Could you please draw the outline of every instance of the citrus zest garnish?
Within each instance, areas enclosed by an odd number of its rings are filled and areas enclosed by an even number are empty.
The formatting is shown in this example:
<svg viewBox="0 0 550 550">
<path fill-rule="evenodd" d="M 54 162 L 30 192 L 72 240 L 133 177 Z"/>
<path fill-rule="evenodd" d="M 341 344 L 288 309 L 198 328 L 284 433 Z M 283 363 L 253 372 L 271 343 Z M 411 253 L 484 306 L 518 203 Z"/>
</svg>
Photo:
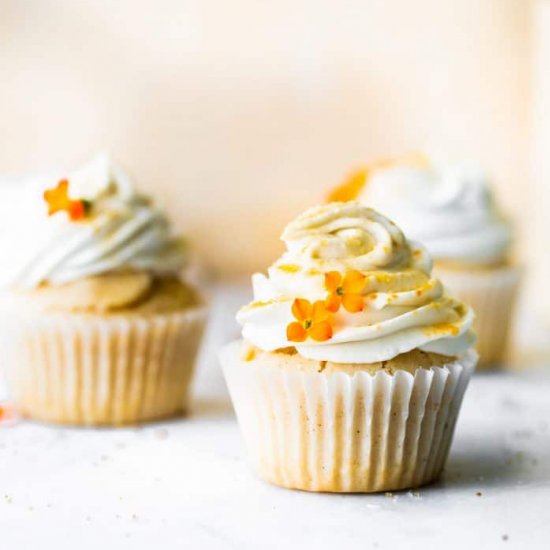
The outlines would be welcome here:
<svg viewBox="0 0 550 550">
<path fill-rule="evenodd" d="M 280 270 L 287 273 L 293 273 L 297 272 L 301 269 L 298 265 L 290 264 L 280 264 L 276 267 Z"/>
<path fill-rule="evenodd" d="M 333 330 L 330 320 L 330 315 L 325 306 L 324 302 L 320 300 L 313 303 L 306 299 L 296 298 L 293 303 L 291 310 L 296 321 L 291 323 L 287 327 L 287 340 L 294 342 L 303 342 L 309 337 L 317 341 L 325 341 L 331 338 L 333 334 Z"/>
</svg>

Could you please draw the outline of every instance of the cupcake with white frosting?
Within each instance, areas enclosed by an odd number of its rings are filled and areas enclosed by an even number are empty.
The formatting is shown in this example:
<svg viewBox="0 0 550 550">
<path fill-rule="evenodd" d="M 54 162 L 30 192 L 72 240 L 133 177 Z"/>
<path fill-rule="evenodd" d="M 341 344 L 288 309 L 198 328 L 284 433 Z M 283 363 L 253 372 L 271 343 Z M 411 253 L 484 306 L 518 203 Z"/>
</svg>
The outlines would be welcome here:
<svg viewBox="0 0 550 550">
<path fill-rule="evenodd" d="M 3 363 L 13 399 L 22 414 L 36 419 L 61 423 L 114 425 L 146 421 L 176 414 L 186 409 L 194 362 L 205 323 L 206 313 L 200 295 L 179 276 L 187 258 L 182 239 L 174 235 L 169 221 L 150 199 L 137 192 L 129 178 L 110 162 L 106 156 L 101 157 L 65 178 L 26 183 L 10 194 L 18 199 L 13 208 L 20 226 L 7 228 L 17 235 L 17 251 L 13 256 L 8 283 L 1 296 L 2 342 Z"/>
<path fill-rule="evenodd" d="M 513 308 L 520 281 L 520 269 L 509 259 L 513 233 L 511 224 L 502 214 L 495 203 L 486 175 L 475 165 L 464 162 L 458 163 L 418 155 L 393 162 L 381 163 L 359 171 L 344 184 L 333 192 L 333 197 L 340 200 L 344 194 L 347 200 L 357 200 L 370 207 L 381 210 L 402 227 L 407 235 L 425 245 L 435 261 L 434 271 L 457 296 L 473 307 L 476 314 L 475 328 L 478 336 L 478 350 L 480 354 L 480 366 L 492 366 L 500 364 L 503 360 L 512 319 Z"/>
<path fill-rule="evenodd" d="M 438 478 L 444 466 L 462 398 L 478 356 L 472 348 L 475 339 L 471 329 L 474 314 L 468 307 L 446 294 L 440 282 L 431 275 L 431 260 L 424 247 L 408 241 L 399 228 L 382 215 L 355 202 L 329 204 L 309 210 L 288 225 L 282 236 L 288 250 L 264 274 L 253 275 L 254 300 L 237 314 L 244 338 L 223 348 L 220 357 L 244 439 L 257 472 L 264 480 L 286 487 L 313 491 L 354 492 L 388 491 L 420 486 Z"/>
</svg>

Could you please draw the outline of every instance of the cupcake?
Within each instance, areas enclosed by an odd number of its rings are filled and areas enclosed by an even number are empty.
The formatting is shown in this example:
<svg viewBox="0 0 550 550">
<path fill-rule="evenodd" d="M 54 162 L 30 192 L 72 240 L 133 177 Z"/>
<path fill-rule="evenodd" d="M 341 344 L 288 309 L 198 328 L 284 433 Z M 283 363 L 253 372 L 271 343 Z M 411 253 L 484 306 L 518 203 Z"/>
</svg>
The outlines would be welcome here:
<svg viewBox="0 0 550 550">
<path fill-rule="evenodd" d="M 146 421 L 178 414 L 187 408 L 194 362 L 205 323 L 206 312 L 200 295 L 179 276 L 187 256 L 182 240 L 174 235 L 167 219 L 148 198 L 137 192 L 128 177 L 102 157 L 63 179 L 37 183 L 30 182 L 17 191 L 13 210 L 18 221 L 10 230 L 16 236 L 17 252 L 13 254 L 9 283 L 0 296 L 2 331 L 2 362 L 11 396 L 21 414 L 39 420 L 76 425 L 116 425 Z"/>
<path fill-rule="evenodd" d="M 379 213 L 356 202 L 329 204 L 306 211 L 286 227 L 282 236 L 288 250 L 268 270 L 268 275 L 253 275 L 254 301 L 240 310 L 236 318 L 241 325 L 243 338 L 221 349 L 220 358 L 244 440 L 256 471 L 262 479 L 284 487 L 312 491 L 345 492 L 378 492 L 417 487 L 436 480 L 444 467 L 463 395 L 477 359 L 471 327 L 473 318 L 471 309 L 446 294 L 440 282 L 431 276 L 431 259 L 422 246 L 409 242 L 395 225 Z"/>
<path fill-rule="evenodd" d="M 397 161 L 383 162 L 356 173 L 346 182 L 331 194 L 332 200 L 357 200 L 370 207 L 381 210 L 400 225 L 408 236 L 423 243 L 434 258 L 434 272 L 459 298 L 473 307 L 476 315 L 475 329 L 477 334 L 481 368 L 501 365 L 505 357 L 515 301 L 519 286 L 521 269 L 510 260 L 512 227 L 497 208 L 486 177 L 478 167 L 467 163 L 452 163 L 418 155 L 412 155 Z"/>
</svg>

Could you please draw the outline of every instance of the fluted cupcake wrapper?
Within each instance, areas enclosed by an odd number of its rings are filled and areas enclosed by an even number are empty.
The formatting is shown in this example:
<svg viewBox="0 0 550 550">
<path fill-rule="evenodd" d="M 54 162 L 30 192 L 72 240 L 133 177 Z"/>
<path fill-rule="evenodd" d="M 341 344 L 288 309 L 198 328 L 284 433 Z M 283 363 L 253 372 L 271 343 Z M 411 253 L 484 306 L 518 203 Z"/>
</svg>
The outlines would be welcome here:
<svg viewBox="0 0 550 550">
<path fill-rule="evenodd" d="M 506 356 L 508 340 L 513 318 L 513 311 L 521 280 L 522 270 L 517 266 L 509 266 L 485 271 L 462 271 L 435 267 L 434 274 L 448 287 L 452 294 L 473 308 L 476 316 L 474 327 L 477 337 L 476 348 L 480 355 L 478 369 L 489 368 L 501 365 Z"/>
<path fill-rule="evenodd" d="M 413 375 L 403 370 L 392 375 L 382 370 L 373 375 L 363 371 L 348 374 L 343 372 L 329 373 L 308 372 L 244 361 L 240 356 L 240 342 L 234 342 L 221 351 L 220 357 L 245 444 L 259 476 L 271 483 L 285 487 L 313 491 L 346 492 L 378 492 L 417 487 L 435 480 L 440 475 L 447 457 L 463 395 L 477 359 L 476 353 L 472 351 L 450 364 L 429 369 L 419 368 Z"/>
<path fill-rule="evenodd" d="M 206 320 L 206 309 L 201 306 L 180 312 L 147 316 L 117 315 L 109 316 L 89 315 L 49 314 L 10 315 L 3 318 L 4 324 L 2 349 L 7 381 L 13 399 L 22 414 L 40 420 L 69 424 L 92 425 L 102 424 L 113 425 L 140 422 L 174 415 L 186 409 L 195 359 Z"/>
</svg>

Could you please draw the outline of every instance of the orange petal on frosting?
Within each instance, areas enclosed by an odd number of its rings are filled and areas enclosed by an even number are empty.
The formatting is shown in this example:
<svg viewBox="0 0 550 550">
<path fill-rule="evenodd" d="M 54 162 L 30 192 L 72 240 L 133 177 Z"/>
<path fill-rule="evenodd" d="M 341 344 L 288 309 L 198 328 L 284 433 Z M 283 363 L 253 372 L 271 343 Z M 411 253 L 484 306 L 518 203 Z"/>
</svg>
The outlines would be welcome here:
<svg viewBox="0 0 550 550">
<path fill-rule="evenodd" d="M 57 187 L 45 191 L 43 196 L 48 205 L 48 214 L 52 215 L 59 211 L 67 209 L 71 202 L 68 195 L 68 189 L 69 183 L 67 179 L 63 179 L 58 182 Z"/>
<path fill-rule="evenodd" d="M 297 322 L 291 322 L 287 327 L 287 340 L 295 342 L 302 342 L 306 340 L 307 336 L 307 332 L 305 328 L 301 324 Z"/>
<path fill-rule="evenodd" d="M 69 205 L 67 211 L 68 209 L 69 216 L 72 221 L 76 221 L 84 218 L 86 214 L 86 210 L 85 205 L 83 201 L 78 200 L 76 201 L 71 201 Z"/>
<path fill-rule="evenodd" d="M 340 273 L 336 271 L 332 271 L 325 273 L 325 288 L 330 292 L 335 292 L 340 285 L 342 280 L 342 277 Z"/>
<path fill-rule="evenodd" d="M 312 306 L 309 300 L 304 299 L 300 298 L 296 298 L 293 303 L 291 310 L 294 317 L 299 321 L 303 321 L 311 317 L 312 311 Z"/>
<path fill-rule="evenodd" d="M 332 313 L 336 313 L 339 309 L 341 304 L 341 297 L 335 293 L 331 293 L 327 298 L 325 301 L 325 306 L 326 310 Z"/>
<path fill-rule="evenodd" d="M 362 292 L 365 282 L 366 276 L 356 270 L 352 270 L 347 272 L 344 278 L 343 283 L 343 288 L 344 294 L 348 293 L 355 294 Z"/>
<path fill-rule="evenodd" d="M 313 339 L 317 341 L 325 341 L 331 338 L 333 334 L 333 330 L 332 327 L 328 321 L 324 321 L 317 323 L 313 324 L 309 331 L 309 336 Z"/>
<path fill-rule="evenodd" d="M 356 313 L 362 311 L 364 308 L 364 301 L 362 296 L 358 294 L 345 294 L 342 298 L 342 304 L 347 311 L 351 313 Z"/>
<path fill-rule="evenodd" d="M 324 301 L 320 300 L 314 303 L 313 306 L 311 318 L 313 323 L 318 323 L 327 320 L 329 316 L 329 314 L 326 308 Z"/>
</svg>

